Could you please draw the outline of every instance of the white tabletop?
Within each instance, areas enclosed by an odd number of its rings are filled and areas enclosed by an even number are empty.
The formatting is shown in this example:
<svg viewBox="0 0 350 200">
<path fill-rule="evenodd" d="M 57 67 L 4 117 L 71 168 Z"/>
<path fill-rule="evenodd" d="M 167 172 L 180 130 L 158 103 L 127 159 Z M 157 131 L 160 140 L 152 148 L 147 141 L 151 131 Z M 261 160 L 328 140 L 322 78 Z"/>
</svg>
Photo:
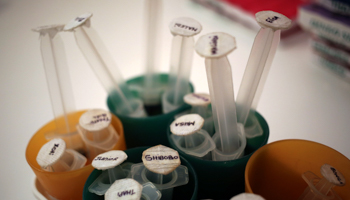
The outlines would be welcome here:
<svg viewBox="0 0 350 200">
<path fill-rule="evenodd" d="M 0 141 L 2 163 L 0 167 L 2 173 L 0 182 L 2 199 L 35 199 L 30 190 L 34 174 L 25 160 L 25 149 L 30 138 L 41 126 L 53 119 L 53 115 L 39 45 L 39 34 L 30 30 L 38 26 L 69 22 L 73 18 L 88 11 L 93 13 L 92 25 L 99 34 L 126 79 L 142 74 L 144 70 L 143 26 L 143 8 L 142 1 L 136 0 L 99 0 L 52 1 L 42 0 L 0 0 L 0 65 L 1 123 L 0 130 L 2 137 Z M 277 51 L 258 109 L 268 122 L 270 130 L 269 142 L 285 139 L 294 138 L 311 140 L 330 146 L 350 158 L 350 145 L 346 144 L 350 141 L 350 84 L 339 78 L 313 62 L 307 34 L 301 33 L 284 40 Z M 202 24 L 204 30 L 195 39 L 204 34 L 212 32 L 226 32 L 236 37 L 237 49 L 228 56 L 233 72 L 235 94 L 237 94 L 247 60 L 257 31 L 249 29 L 188 0 L 166 0 L 164 4 L 164 14 L 159 62 L 159 72 L 168 72 L 171 40 L 172 36 L 167 25 L 173 18 L 185 16 L 194 18 Z M 73 34 L 66 32 L 61 34 L 65 45 L 77 110 L 92 108 L 106 108 L 106 93 L 76 45 Z M 208 88 L 204 63 L 204 59 L 195 53 L 191 77 L 196 92 L 208 92 Z"/>
</svg>

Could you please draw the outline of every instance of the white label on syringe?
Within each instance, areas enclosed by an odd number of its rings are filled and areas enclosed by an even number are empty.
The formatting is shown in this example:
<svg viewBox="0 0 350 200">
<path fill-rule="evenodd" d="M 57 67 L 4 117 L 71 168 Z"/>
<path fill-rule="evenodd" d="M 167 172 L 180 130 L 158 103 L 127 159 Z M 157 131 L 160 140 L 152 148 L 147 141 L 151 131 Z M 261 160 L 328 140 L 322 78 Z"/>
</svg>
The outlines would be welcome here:
<svg viewBox="0 0 350 200">
<path fill-rule="evenodd" d="M 321 173 L 323 176 L 325 178 L 330 182 L 338 186 L 341 186 L 345 185 L 345 179 L 343 175 L 337 170 L 335 168 L 328 164 L 324 164 L 321 168 Z"/>
<path fill-rule="evenodd" d="M 193 106 L 206 106 L 210 104 L 211 103 L 210 96 L 209 94 L 199 93 L 191 93 L 184 96 L 184 98 L 185 103 L 186 103 Z"/>
<path fill-rule="evenodd" d="M 143 152 L 142 159 L 143 163 L 147 169 L 155 173 L 160 174 L 166 175 L 170 173 L 178 167 L 181 163 L 180 158 L 178 152 L 173 149 L 170 148 L 162 145 L 158 145 L 148 149 Z"/>
<path fill-rule="evenodd" d="M 195 46 L 195 49 L 197 53 L 201 56 L 208 58 L 216 58 L 224 56 L 228 54 L 233 51 L 236 47 L 236 45 L 235 38 L 228 34 L 219 32 L 217 33 L 211 33 L 200 37 L 197 42 Z"/>
<path fill-rule="evenodd" d="M 265 28 L 270 28 L 276 30 L 282 30 L 290 28 L 291 24 L 292 21 L 290 19 L 283 15 L 279 13 L 271 11 L 261 11 L 255 14 L 257 22 L 259 23 L 259 25 Z"/>
<path fill-rule="evenodd" d="M 102 170 L 104 170 L 112 168 L 122 163 L 127 159 L 127 155 L 124 151 L 116 150 L 113 150 L 106 152 L 96 156 L 92 162 L 92 166 L 97 169 Z"/>
<path fill-rule="evenodd" d="M 116 180 L 107 191 L 105 194 L 105 200 L 138 200 L 141 198 L 142 190 L 143 186 L 133 179 L 129 178 L 124 179 Z"/>
<path fill-rule="evenodd" d="M 193 36 L 201 32 L 202 28 L 201 24 L 195 20 L 191 18 L 183 17 L 179 18 L 177 18 L 171 21 L 170 25 L 169 23 L 169 28 L 172 34 L 176 35 L 187 36 Z"/>
<path fill-rule="evenodd" d="M 189 115 L 184 115 L 178 118 L 174 121 L 172 122 L 170 126 L 171 132 L 175 135 L 183 136 L 192 134 L 199 131 L 203 127 L 204 123 L 204 119 L 199 115 L 197 114 L 187 114 Z"/>
<path fill-rule="evenodd" d="M 61 157 L 66 149 L 66 144 L 63 139 L 58 138 L 56 138 L 51 140 L 42 146 L 38 154 L 36 159 L 38 163 L 41 167 L 45 168 L 52 165 L 58 161 Z"/>
<path fill-rule="evenodd" d="M 86 112 L 80 117 L 79 121 L 79 125 L 83 128 L 89 131 L 98 131 L 108 127 L 110 125 L 111 121 L 111 113 L 102 109 L 93 109 Z"/>
<path fill-rule="evenodd" d="M 75 18 L 69 22 L 65 25 L 64 30 L 67 31 L 71 30 L 85 23 L 88 19 L 92 17 L 92 13 L 87 13 L 83 14 Z"/>
<path fill-rule="evenodd" d="M 55 29 L 58 31 L 64 30 L 63 29 L 64 25 L 60 24 L 56 24 L 52 25 L 46 25 L 31 29 L 36 32 L 45 32 L 50 30 Z"/>
</svg>

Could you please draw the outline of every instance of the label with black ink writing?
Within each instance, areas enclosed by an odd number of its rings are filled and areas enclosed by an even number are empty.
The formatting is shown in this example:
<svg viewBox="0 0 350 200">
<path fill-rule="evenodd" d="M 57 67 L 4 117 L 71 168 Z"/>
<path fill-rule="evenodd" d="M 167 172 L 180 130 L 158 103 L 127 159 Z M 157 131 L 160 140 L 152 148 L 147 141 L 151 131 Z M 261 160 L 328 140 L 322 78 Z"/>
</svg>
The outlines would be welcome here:
<svg viewBox="0 0 350 200">
<path fill-rule="evenodd" d="M 145 159 L 146 161 L 163 160 L 170 160 L 179 159 L 179 157 L 177 156 L 167 155 L 169 156 L 164 155 L 166 156 L 160 155 L 152 155 L 154 156 L 149 155 L 145 155 Z"/>
<path fill-rule="evenodd" d="M 59 138 L 56 138 L 51 140 L 42 146 L 38 154 L 36 159 L 38 163 L 41 167 L 46 168 L 49 166 L 53 165 L 55 163 L 61 158 L 64 153 L 66 149 L 66 144 L 63 139 Z"/>
<path fill-rule="evenodd" d="M 116 150 L 112 150 L 107 152 L 106 152 L 99 155 L 94 158 L 92 162 L 92 166 L 97 169 L 102 170 L 113 168 L 116 166 L 117 166 L 123 162 L 127 159 L 127 155 L 126 154 L 124 151 Z"/>
<path fill-rule="evenodd" d="M 53 144 L 53 146 L 49 154 L 50 155 L 54 155 L 55 153 L 56 148 L 60 147 L 59 146 L 58 142 L 57 144 Z"/>
<path fill-rule="evenodd" d="M 207 106 L 211 103 L 210 99 L 210 95 L 209 94 L 199 93 L 191 93 L 184 96 L 184 98 L 185 103 L 186 103 L 193 106 Z"/>
<path fill-rule="evenodd" d="M 183 17 L 179 18 L 177 18 L 171 21 L 170 25 L 169 23 L 169 28 L 172 34 L 176 35 L 187 36 L 193 36 L 201 32 L 202 28 L 201 24 L 195 20 L 191 18 Z"/>
<path fill-rule="evenodd" d="M 330 165 L 328 164 L 324 164 L 321 168 L 321 173 L 324 177 L 325 178 L 330 182 L 338 186 L 341 186 L 345 185 L 345 179 L 343 175 L 336 169 Z"/>
<path fill-rule="evenodd" d="M 110 112 L 106 111 L 102 109 L 93 109 L 86 112 L 80 117 L 79 121 L 79 125 L 84 129 L 90 131 L 98 131 L 108 127 L 110 125 L 111 121 L 111 116 Z"/>
<path fill-rule="evenodd" d="M 181 136 L 189 135 L 194 133 L 198 131 L 202 128 L 204 124 L 204 120 L 200 115 L 196 114 L 186 114 L 188 115 L 184 115 L 174 120 L 170 126 L 170 130 L 173 134 Z"/>
<path fill-rule="evenodd" d="M 255 14 L 257 22 L 258 22 L 260 26 L 266 28 L 270 28 L 274 30 L 284 30 L 290 28 L 292 22 L 290 19 L 283 15 L 279 13 L 271 11 L 261 11 Z"/>
<path fill-rule="evenodd" d="M 65 25 L 64 29 L 65 31 L 69 31 L 74 29 L 79 26 L 83 25 L 88 19 L 92 17 L 92 13 L 87 13 L 83 14 L 73 19 L 68 23 Z"/>
<path fill-rule="evenodd" d="M 168 147 L 162 145 L 159 145 L 152 147 L 144 151 L 142 155 L 142 159 L 143 163 L 147 169 L 155 173 L 166 175 L 170 173 L 174 170 L 181 164 L 180 157 L 177 151 Z"/>
<path fill-rule="evenodd" d="M 234 37 L 228 34 L 220 32 L 215 32 L 200 37 L 195 45 L 195 49 L 198 54 L 206 58 L 218 58 L 224 56 L 225 56 L 231 52 L 236 48 L 236 42 Z"/>
<path fill-rule="evenodd" d="M 122 199 L 129 200 L 138 200 L 141 198 L 142 190 L 142 185 L 135 180 L 130 178 L 126 178 L 124 179 L 120 179 L 115 181 L 110 187 L 105 194 L 105 200 L 124 200 Z"/>
</svg>

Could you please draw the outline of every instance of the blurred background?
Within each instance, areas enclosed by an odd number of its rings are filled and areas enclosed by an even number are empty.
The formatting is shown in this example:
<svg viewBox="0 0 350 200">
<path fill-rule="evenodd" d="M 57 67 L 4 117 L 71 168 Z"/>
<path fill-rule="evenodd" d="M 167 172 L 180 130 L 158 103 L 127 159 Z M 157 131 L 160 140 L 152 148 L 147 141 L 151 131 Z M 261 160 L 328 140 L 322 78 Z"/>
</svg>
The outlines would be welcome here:
<svg viewBox="0 0 350 200">
<path fill-rule="evenodd" d="M 237 42 L 237 49 L 227 57 L 232 67 L 235 95 L 237 94 L 254 39 L 260 27 L 256 24 L 254 14 L 261 10 L 272 10 L 285 15 L 293 20 L 293 27 L 288 31 L 282 33 L 282 38 L 276 54 L 257 110 L 261 113 L 269 124 L 270 132 L 269 143 L 284 139 L 302 139 L 311 140 L 332 147 L 350 159 L 350 132 L 350 74 L 349 69 L 350 59 L 349 54 L 350 40 L 349 5 L 344 1 L 320 1 L 310 2 L 295 0 L 277 0 L 268 2 L 228 0 L 165 0 L 163 4 L 163 13 L 157 71 L 167 73 L 169 70 L 170 48 L 172 37 L 168 27 L 169 22 L 175 17 L 191 17 L 202 23 L 203 31 L 194 39 L 211 32 L 225 32 L 235 37 Z M 142 74 L 145 70 L 145 50 L 143 1 L 137 0 L 66 0 L 56 1 L 34 0 L 0 0 L 0 114 L 1 178 L 1 189 L 2 199 L 35 199 L 31 191 L 34 175 L 25 159 L 26 146 L 32 135 L 45 124 L 53 118 L 53 114 L 40 49 L 39 34 L 30 30 L 39 26 L 55 24 L 65 24 L 77 16 L 86 12 L 93 12 L 91 24 L 105 44 L 126 80 Z M 62 32 L 61 36 L 64 43 L 75 102 L 77 110 L 93 108 L 107 108 L 106 101 L 107 94 L 78 48 L 72 32 Z M 194 52 L 191 80 L 196 92 L 209 92 L 208 88 L 204 62 L 203 58 Z"/>
</svg>

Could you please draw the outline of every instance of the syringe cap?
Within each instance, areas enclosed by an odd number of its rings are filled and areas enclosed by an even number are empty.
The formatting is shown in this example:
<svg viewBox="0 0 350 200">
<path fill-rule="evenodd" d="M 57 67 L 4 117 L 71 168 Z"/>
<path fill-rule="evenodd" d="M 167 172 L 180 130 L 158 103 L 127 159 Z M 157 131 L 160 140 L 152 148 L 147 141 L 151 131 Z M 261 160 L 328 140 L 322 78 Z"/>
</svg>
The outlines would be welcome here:
<svg viewBox="0 0 350 200">
<path fill-rule="evenodd" d="M 213 32 L 215 33 L 210 33 L 206 35 L 201 36 L 198 40 L 195 45 L 195 49 L 198 54 L 203 57 L 210 58 L 218 58 L 224 56 L 225 56 L 231 52 L 235 49 L 236 49 L 236 42 L 234 37 L 226 33 L 218 32 Z"/>
<path fill-rule="evenodd" d="M 210 104 L 211 102 L 210 96 L 209 94 L 201 93 L 191 93 L 184 96 L 184 102 L 190 105 L 195 106 L 206 106 Z"/>
<path fill-rule="evenodd" d="M 127 158 L 127 154 L 123 151 L 119 150 L 113 150 L 97 155 L 92 162 L 92 166 L 97 169 L 100 170 L 104 170 L 108 169 L 113 168 L 124 162 Z"/>
<path fill-rule="evenodd" d="M 169 28 L 172 34 L 175 35 L 187 36 L 192 36 L 196 35 L 201 32 L 202 28 L 201 24 L 197 21 L 191 18 L 185 17 L 181 17 L 172 20 L 169 25 Z"/>
<path fill-rule="evenodd" d="M 79 120 L 79 125 L 86 130 L 91 131 L 98 131 L 108 127 L 110 125 L 112 117 L 111 113 L 102 109 L 93 109 L 86 112 L 82 115 L 81 116 Z"/>
<path fill-rule="evenodd" d="M 255 14 L 257 22 L 258 22 L 261 27 L 274 29 L 275 30 L 283 30 L 288 29 L 291 27 L 292 21 L 287 17 L 282 14 L 272 11 L 261 11 Z"/>
<path fill-rule="evenodd" d="M 188 115 L 184 115 L 178 118 L 171 123 L 170 128 L 171 132 L 175 135 L 183 136 L 190 135 L 197 132 L 202 128 L 204 124 L 204 120 L 200 115 L 196 114 L 186 114 Z"/>
<path fill-rule="evenodd" d="M 328 164 L 324 164 L 321 168 L 321 170 L 320 170 L 323 177 L 327 179 L 327 180 L 335 185 L 340 186 L 346 185 L 345 184 L 345 177 L 336 169 L 330 165 Z"/>
<path fill-rule="evenodd" d="M 177 151 L 168 147 L 162 145 L 159 145 L 152 147 L 144 151 L 142 155 L 142 159 L 143 163 L 147 169 L 154 173 L 166 175 L 172 172 L 173 171 L 181 164 L 180 157 Z"/>
<path fill-rule="evenodd" d="M 141 198 L 142 190 L 143 186 L 133 179 L 129 178 L 125 178 L 127 179 L 120 179 L 115 181 L 110 187 L 105 194 L 105 200 L 138 200 Z"/>
<path fill-rule="evenodd" d="M 61 158 L 64 153 L 66 149 L 66 144 L 63 139 L 57 138 L 51 140 L 42 146 L 38 154 L 36 159 L 38 163 L 41 167 L 46 168 L 49 166 L 53 165 L 55 163 Z"/>
<path fill-rule="evenodd" d="M 65 25 L 64 30 L 66 31 L 70 31 L 84 24 L 87 20 L 91 18 L 93 14 L 91 13 L 85 13 L 73 19 Z"/>
</svg>

